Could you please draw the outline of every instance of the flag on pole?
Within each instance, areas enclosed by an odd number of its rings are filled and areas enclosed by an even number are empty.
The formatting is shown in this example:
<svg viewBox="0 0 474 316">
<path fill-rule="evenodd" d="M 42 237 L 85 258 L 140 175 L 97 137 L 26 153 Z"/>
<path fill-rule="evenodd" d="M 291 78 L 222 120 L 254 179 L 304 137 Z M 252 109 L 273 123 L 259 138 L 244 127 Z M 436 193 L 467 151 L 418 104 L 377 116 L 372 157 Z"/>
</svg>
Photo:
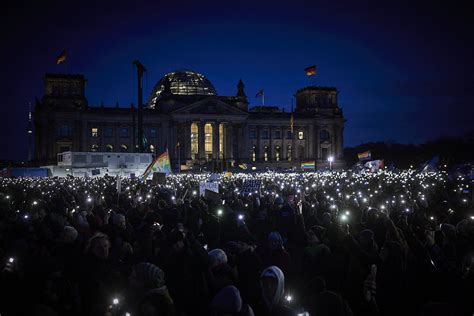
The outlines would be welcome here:
<svg viewBox="0 0 474 316">
<path fill-rule="evenodd" d="M 168 174 L 172 173 L 171 172 L 171 168 L 170 159 L 168 151 L 165 151 L 159 156 L 148 166 L 143 174 L 143 178 L 147 178 L 151 172 L 160 172 Z"/>
<path fill-rule="evenodd" d="M 260 89 L 262 90 L 259 90 L 255 96 L 256 98 L 259 97 L 263 97 L 264 95 L 264 89 Z"/>
<path fill-rule="evenodd" d="M 358 159 L 361 161 L 370 160 L 371 158 L 371 154 L 370 150 L 360 153 L 358 153 Z"/>
<path fill-rule="evenodd" d="M 429 161 L 424 164 L 419 172 L 424 173 L 429 172 L 433 172 L 438 170 L 438 166 L 440 161 L 439 156 L 433 156 Z"/>
<path fill-rule="evenodd" d="M 316 74 L 316 65 L 312 65 L 314 66 L 310 66 L 304 69 L 305 72 L 307 76 L 311 76 Z"/>
<path fill-rule="evenodd" d="M 66 52 L 64 49 L 57 58 L 56 60 L 56 64 L 61 64 L 59 63 L 65 62 L 66 58 Z"/>
</svg>

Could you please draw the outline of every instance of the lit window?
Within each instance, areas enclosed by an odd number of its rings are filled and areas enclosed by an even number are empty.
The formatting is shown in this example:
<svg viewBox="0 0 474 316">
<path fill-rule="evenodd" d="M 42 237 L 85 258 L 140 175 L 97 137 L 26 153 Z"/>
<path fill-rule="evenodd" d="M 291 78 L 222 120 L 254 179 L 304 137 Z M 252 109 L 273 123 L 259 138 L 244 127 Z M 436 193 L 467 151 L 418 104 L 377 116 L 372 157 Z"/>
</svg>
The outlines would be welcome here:
<svg viewBox="0 0 474 316">
<path fill-rule="evenodd" d="M 276 161 L 280 161 L 280 146 L 276 146 L 275 149 L 275 159 Z"/>
<path fill-rule="evenodd" d="M 265 146 L 264 149 L 264 161 L 268 161 L 268 153 L 269 155 L 268 151 L 269 147 L 267 146 Z"/>
<path fill-rule="evenodd" d="M 94 138 L 98 137 L 98 128 L 94 127 L 92 128 L 91 129 L 91 137 L 95 137 Z"/>
<path fill-rule="evenodd" d="M 213 129 L 212 125 L 208 123 L 209 124 L 205 124 L 205 149 L 206 155 L 212 155 L 213 149 L 213 137 L 212 132 L 213 134 Z"/>
<path fill-rule="evenodd" d="M 109 144 L 107 145 L 106 146 L 106 151 L 109 152 L 113 152 L 113 145 Z"/>
<path fill-rule="evenodd" d="M 91 147 L 91 151 L 93 152 L 97 152 L 99 147 L 97 144 L 92 144 Z"/>
<path fill-rule="evenodd" d="M 299 140 L 303 140 L 304 138 L 304 132 L 303 131 L 299 131 L 298 134 L 298 138 Z"/>
<path fill-rule="evenodd" d="M 257 161 L 256 160 L 256 146 L 252 146 L 251 157 L 253 162 Z"/>
<path fill-rule="evenodd" d="M 224 124 L 219 124 L 219 159 L 223 159 L 224 157 Z"/>
<path fill-rule="evenodd" d="M 155 153 L 155 146 L 152 144 L 150 144 L 149 147 L 149 149 L 151 153 Z"/>
<path fill-rule="evenodd" d="M 191 155 L 193 160 L 197 158 L 199 151 L 199 137 L 198 124 L 196 123 L 192 123 L 191 126 Z"/>
<path fill-rule="evenodd" d="M 127 152 L 128 150 L 128 146 L 124 144 L 122 144 L 121 147 L 121 152 Z"/>
</svg>

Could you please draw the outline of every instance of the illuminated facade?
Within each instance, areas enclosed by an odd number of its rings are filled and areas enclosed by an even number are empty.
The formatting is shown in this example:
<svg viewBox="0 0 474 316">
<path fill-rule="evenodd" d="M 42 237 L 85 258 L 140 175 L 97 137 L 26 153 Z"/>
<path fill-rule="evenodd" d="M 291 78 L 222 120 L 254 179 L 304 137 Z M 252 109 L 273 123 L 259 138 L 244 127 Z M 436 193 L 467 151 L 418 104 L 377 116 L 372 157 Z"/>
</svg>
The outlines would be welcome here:
<svg viewBox="0 0 474 316">
<path fill-rule="evenodd" d="M 243 82 L 239 80 L 236 96 L 219 96 L 211 82 L 201 74 L 188 70 L 168 73 L 157 82 L 151 93 L 143 114 L 143 123 L 147 151 L 159 154 L 167 147 L 175 167 L 179 162 L 189 168 L 205 165 L 215 168 L 234 166 L 244 163 L 257 166 L 282 167 L 300 166 L 301 162 L 315 161 L 318 168 L 327 166 L 327 157 L 334 156 L 333 167 L 342 166 L 344 117 L 337 101 L 338 92 L 336 88 L 318 87 L 307 87 L 296 91 L 296 107 L 292 120 L 292 114 L 271 106 L 257 106 L 250 109 Z M 37 161 L 44 164 L 55 163 L 57 154 L 64 151 L 133 152 L 137 145 L 137 111 L 135 107 L 103 106 L 89 106 L 85 94 L 85 78 L 81 75 L 48 74 L 45 78 L 45 92 L 43 98 L 37 101 L 34 115 L 35 129 L 35 152 Z"/>
</svg>

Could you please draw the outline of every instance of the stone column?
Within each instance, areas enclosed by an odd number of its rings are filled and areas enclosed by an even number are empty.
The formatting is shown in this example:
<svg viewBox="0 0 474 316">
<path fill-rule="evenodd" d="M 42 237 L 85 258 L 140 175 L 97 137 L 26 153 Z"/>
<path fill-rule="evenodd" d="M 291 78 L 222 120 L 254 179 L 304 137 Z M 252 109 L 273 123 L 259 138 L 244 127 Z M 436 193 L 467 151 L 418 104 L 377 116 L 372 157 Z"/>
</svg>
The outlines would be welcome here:
<svg viewBox="0 0 474 316">
<path fill-rule="evenodd" d="M 202 121 L 198 123 L 198 155 L 199 159 L 205 159 L 205 130 L 204 125 L 205 127 L 205 122 L 202 122 Z"/>
<path fill-rule="evenodd" d="M 297 135 L 298 128 L 295 126 L 294 125 L 291 142 L 292 154 L 292 162 L 296 161 L 298 157 L 297 155 L 296 144 L 296 139 L 295 135 Z"/>
<path fill-rule="evenodd" d="M 269 145 L 268 160 L 269 162 L 273 162 L 274 160 L 274 155 L 273 157 L 274 151 L 273 145 L 274 147 L 273 140 L 273 133 L 274 131 L 272 127 L 270 125 L 269 130 Z"/>
<path fill-rule="evenodd" d="M 233 135 L 233 128 L 232 124 L 228 123 L 227 123 L 225 127 L 226 127 L 226 131 L 225 136 L 226 134 L 224 149 L 225 147 L 225 156 L 226 160 L 233 160 L 233 141 L 232 143 Z"/>
<path fill-rule="evenodd" d="M 191 122 L 185 122 L 184 125 L 184 134 L 181 138 L 183 139 L 181 140 L 184 147 L 184 157 L 183 161 L 186 160 L 190 160 L 191 158 Z"/>
<path fill-rule="evenodd" d="M 315 146 L 314 139 L 314 124 L 312 123 L 310 123 L 309 128 L 309 132 L 307 133 L 306 142 L 308 149 L 308 157 L 311 159 L 316 159 L 314 152 L 314 144 Z"/>
<path fill-rule="evenodd" d="M 259 126 L 257 126 L 256 132 L 257 136 L 256 161 L 257 162 L 262 161 L 260 160 L 264 157 L 263 156 L 261 148 L 261 127 Z"/>
<path fill-rule="evenodd" d="M 240 132 L 241 134 L 239 138 L 239 150 L 238 154 L 242 161 L 243 162 L 249 161 L 249 149 L 248 126 L 246 123 L 242 123 L 241 125 L 240 123 Z"/>
<path fill-rule="evenodd" d="M 321 159 L 320 142 L 320 129 L 319 125 L 316 125 L 315 132 L 316 141 L 315 142 L 316 146 L 315 151 L 315 156 L 317 160 Z"/>
<path fill-rule="evenodd" d="M 342 159 L 343 157 L 343 128 L 344 127 L 340 126 L 338 128 L 338 152 L 337 159 Z"/>
<path fill-rule="evenodd" d="M 213 122 L 212 125 L 212 142 L 213 140 L 212 147 L 212 158 L 217 161 L 219 158 L 219 122 Z"/>
<path fill-rule="evenodd" d="M 178 135 L 177 126 L 177 122 L 171 122 L 170 127 L 170 138 L 169 136 L 170 142 L 168 145 L 168 151 L 170 155 L 171 160 L 177 162 L 178 157 L 177 154 L 176 148 L 177 140 L 177 133 Z"/>
<path fill-rule="evenodd" d="M 333 126 L 332 133 L 333 135 L 333 139 L 331 147 L 332 155 L 336 160 L 337 158 L 339 153 L 338 152 L 338 145 L 339 139 L 338 130 L 337 126 Z"/>
</svg>

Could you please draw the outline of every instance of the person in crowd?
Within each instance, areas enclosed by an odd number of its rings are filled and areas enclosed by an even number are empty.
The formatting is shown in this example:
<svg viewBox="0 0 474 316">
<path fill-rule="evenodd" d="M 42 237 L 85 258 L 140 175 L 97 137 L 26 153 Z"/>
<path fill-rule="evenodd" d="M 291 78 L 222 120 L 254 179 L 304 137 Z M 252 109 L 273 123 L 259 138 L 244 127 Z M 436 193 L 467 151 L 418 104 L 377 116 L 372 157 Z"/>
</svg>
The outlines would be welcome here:
<svg viewBox="0 0 474 316">
<path fill-rule="evenodd" d="M 139 179 L 121 178 L 121 193 L 117 194 L 117 178 L 108 176 L 87 178 L 0 178 L 0 315 L 166 315 L 189 316 L 198 315 L 318 315 L 361 315 L 365 316 L 446 314 L 451 315 L 472 315 L 474 286 L 474 211 L 472 203 L 472 184 L 467 177 L 449 176 L 445 171 L 421 173 L 410 170 L 382 171 L 375 173 L 358 173 L 343 171 L 298 173 L 294 172 L 272 172 L 239 173 L 212 178 L 219 183 L 219 193 L 199 195 L 200 183 L 208 181 L 210 175 L 185 173 L 168 176 L 165 185 Z M 247 180 L 260 183 L 260 188 L 249 192 L 246 187 Z"/>
<path fill-rule="evenodd" d="M 171 316 L 175 315 L 174 303 L 165 284 L 165 278 L 163 270 L 153 264 L 144 262 L 132 266 L 132 271 L 129 277 L 129 303 L 131 306 L 130 310 L 132 315 L 151 316 L 159 316 L 157 315 Z"/>
</svg>

